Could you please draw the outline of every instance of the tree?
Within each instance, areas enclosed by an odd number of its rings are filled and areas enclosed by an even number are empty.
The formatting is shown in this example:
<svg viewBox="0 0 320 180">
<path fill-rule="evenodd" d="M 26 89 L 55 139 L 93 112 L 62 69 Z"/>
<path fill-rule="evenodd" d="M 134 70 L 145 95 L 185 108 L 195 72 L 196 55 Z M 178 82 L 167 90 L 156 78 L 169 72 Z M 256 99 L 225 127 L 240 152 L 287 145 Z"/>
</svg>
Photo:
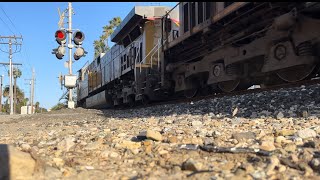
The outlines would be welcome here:
<svg viewBox="0 0 320 180">
<path fill-rule="evenodd" d="M 16 86 L 17 88 L 16 82 L 17 78 L 20 78 L 22 74 L 21 70 L 15 67 L 14 69 L 13 67 L 13 71 L 14 85 L 14 93 L 13 91 L 14 95 L 14 113 L 16 113 L 16 104 L 18 103 L 17 100 L 17 91 Z M 10 76 L 9 70 L 8 72 L 9 76 Z"/>
<path fill-rule="evenodd" d="M 12 88 L 16 89 L 16 95 L 17 101 L 18 103 L 23 101 L 24 99 L 24 92 L 17 86 L 18 87 L 14 87 Z M 6 86 L 3 91 L 3 97 L 7 98 L 6 102 L 8 103 L 9 99 L 9 86 Z"/>
<path fill-rule="evenodd" d="M 37 111 L 40 107 L 40 103 L 38 102 L 36 102 L 35 105 L 35 111 Z"/>
<path fill-rule="evenodd" d="M 22 74 L 21 70 L 15 67 L 13 69 L 12 75 L 13 73 L 14 82 L 14 86 L 13 84 L 14 90 L 13 94 L 14 104 L 13 102 L 14 106 L 14 113 L 16 113 L 16 106 L 18 102 L 17 99 L 17 87 L 16 89 L 17 85 L 16 84 L 17 78 L 20 78 Z M 10 71 L 8 71 L 8 76 L 10 76 Z"/>
<path fill-rule="evenodd" d="M 16 106 L 16 113 L 20 114 L 21 112 L 21 108 L 22 106 L 26 106 L 29 100 L 27 97 L 26 99 L 24 93 L 17 85 L 16 90 L 16 97 L 17 101 Z M 7 98 L 5 102 L 5 104 L 2 109 L 1 112 L 5 112 L 9 113 L 10 112 L 9 99 L 9 86 L 6 86 L 3 91 L 3 97 Z M 40 103 L 38 102 L 36 102 L 35 105 L 35 113 L 47 112 L 47 109 L 40 107 Z"/>
<path fill-rule="evenodd" d="M 67 108 L 67 105 L 63 103 L 59 103 L 57 104 L 50 109 L 53 111 Z"/>
<path fill-rule="evenodd" d="M 16 89 L 16 97 L 17 103 L 13 103 L 16 104 L 17 104 L 17 113 L 20 113 L 21 109 L 21 106 L 25 105 L 28 99 L 26 98 L 25 97 L 24 93 L 17 85 L 15 88 L 15 86 L 12 88 Z M 3 91 L 3 97 L 7 98 L 5 102 L 5 107 L 4 105 L 3 110 L 4 112 L 8 112 L 10 111 L 9 100 L 9 86 L 6 86 Z"/>
<path fill-rule="evenodd" d="M 40 107 L 40 103 L 38 102 L 36 102 L 35 105 L 35 113 L 38 113 L 47 112 L 47 109 Z"/>
<path fill-rule="evenodd" d="M 121 18 L 119 17 L 115 17 L 109 21 L 109 25 L 104 26 L 103 29 L 103 36 L 102 34 L 99 38 L 99 40 L 95 40 L 94 43 L 95 54 L 95 58 L 102 53 L 106 52 L 111 48 L 108 45 L 108 41 L 107 41 L 109 37 L 114 31 L 114 30 L 121 22 Z M 107 46 L 106 44 L 107 42 Z"/>
<path fill-rule="evenodd" d="M 27 102 L 29 102 L 29 98 L 25 98 L 23 101 L 23 104 L 26 105 L 27 105 Z"/>
<path fill-rule="evenodd" d="M 95 52 L 94 57 L 96 57 L 101 53 L 105 52 L 106 46 L 105 48 L 105 43 L 103 41 L 99 40 L 95 40 L 94 43 L 94 48 Z"/>
<path fill-rule="evenodd" d="M 109 21 L 109 25 L 107 25 L 103 27 L 103 31 L 104 35 L 100 37 L 100 39 L 103 38 L 104 40 L 108 38 L 114 31 L 114 30 L 121 22 L 121 18 L 119 17 L 114 17 L 113 19 Z M 108 43 L 107 46 L 108 48 Z"/>
</svg>

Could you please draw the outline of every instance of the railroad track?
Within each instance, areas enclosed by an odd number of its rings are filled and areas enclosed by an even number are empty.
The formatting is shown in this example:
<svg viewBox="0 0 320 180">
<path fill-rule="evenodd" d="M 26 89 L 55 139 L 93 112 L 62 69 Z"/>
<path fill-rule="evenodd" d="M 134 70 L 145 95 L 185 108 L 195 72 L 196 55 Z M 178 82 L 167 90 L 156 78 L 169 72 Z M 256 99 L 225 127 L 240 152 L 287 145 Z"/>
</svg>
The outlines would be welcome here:
<svg viewBox="0 0 320 180">
<path fill-rule="evenodd" d="M 296 82 L 269 86 L 264 88 L 257 88 L 253 89 L 239 90 L 227 93 L 224 92 L 207 95 L 200 95 L 192 98 L 180 97 L 169 98 L 163 101 L 160 101 L 152 102 L 146 105 L 141 104 L 137 104 L 133 107 L 123 106 L 116 107 L 112 109 L 118 110 L 137 109 L 155 106 L 160 105 L 179 104 L 180 103 L 188 103 L 200 101 L 206 99 L 211 99 L 219 97 L 219 98 L 223 97 L 227 97 L 240 95 L 247 94 L 263 92 L 282 89 L 283 88 L 291 88 L 298 87 L 303 85 L 307 87 L 308 86 L 316 84 L 320 84 L 320 77 L 310 79 Z"/>
</svg>

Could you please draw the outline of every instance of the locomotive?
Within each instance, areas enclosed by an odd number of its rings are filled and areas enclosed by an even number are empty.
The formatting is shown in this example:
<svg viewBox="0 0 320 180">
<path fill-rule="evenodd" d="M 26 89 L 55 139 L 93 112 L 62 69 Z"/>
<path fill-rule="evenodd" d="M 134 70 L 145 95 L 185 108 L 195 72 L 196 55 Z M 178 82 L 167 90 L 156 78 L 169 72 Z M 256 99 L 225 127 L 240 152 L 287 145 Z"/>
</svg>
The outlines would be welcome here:
<svg viewBox="0 0 320 180">
<path fill-rule="evenodd" d="M 173 8 L 161 6 L 135 6 L 115 30 L 110 39 L 116 44 L 108 51 L 103 53 L 78 71 L 77 90 L 77 105 L 87 108 L 106 108 L 121 105 L 133 106 L 137 102 L 147 103 L 151 101 L 162 100 L 177 94 L 181 94 L 188 98 L 193 97 L 200 93 L 205 94 L 217 92 L 230 92 L 240 89 L 246 89 L 253 85 L 269 86 L 282 83 L 299 81 L 317 76 L 319 63 L 320 41 L 320 4 L 316 2 L 180 2 Z"/>
</svg>

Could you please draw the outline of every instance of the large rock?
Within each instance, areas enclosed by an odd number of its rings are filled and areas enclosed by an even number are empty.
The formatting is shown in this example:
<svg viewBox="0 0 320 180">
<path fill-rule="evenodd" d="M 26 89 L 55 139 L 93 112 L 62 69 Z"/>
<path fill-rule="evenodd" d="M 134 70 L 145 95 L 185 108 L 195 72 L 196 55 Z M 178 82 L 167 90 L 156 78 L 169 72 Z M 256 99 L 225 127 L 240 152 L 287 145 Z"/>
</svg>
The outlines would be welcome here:
<svg viewBox="0 0 320 180">
<path fill-rule="evenodd" d="M 86 145 L 86 147 L 84 147 L 84 150 L 89 150 L 90 151 L 95 150 L 100 148 L 101 145 L 102 147 L 102 141 L 94 141 L 96 142 L 91 142 Z"/>
<path fill-rule="evenodd" d="M 320 158 L 316 158 L 312 159 L 309 163 L 309 164 L 315 171 L 320 172 Z"/>
<path fill-rule="evenodd" d="M 289 152 L 295 152 L 296 148 L 297 148 L 295 144 L 293 143 L 288 143 L 290 144 L 286 144 L 283 148 L 285 150 Z"/>
<path fill-rule="evenodd" d="M 118 144 L 117 143 L 115 147 L 125 148 L 130 149 L 132 150 L 137 149 L 141 147 L 141 143 L 137 142 L 127 141 L 129 140 L 124 140 Z"/>
<path fill-rule="evenodd" d="M 272 151 L 276 149 L 276 147 L 275 147 L 273 142 L 271 141 L 262 141 L 261 146 L 260 144 L 260 149 L 268 151 Z"/>
<path fill-rule="evenodd" d="M 233 138 L 240 142 L 241 141 L 251 139 L 255 139 L 256 135 L 255 137 L 255 133 L 251 132 L 239 132 L 241 133 L 236 133 L 232 134 L 232 138 Z"/>
<path fill-rule="evenodd" d="M 269 175 L 274 174 L 275 172 L 274 170 L 276 166 L 278 166 L 280 163 L 279 159 L 275 156 L 271 156 L 273 157 L 270 157 L 269 161 L 270 161 L 266 169 L 266 174 Z"/>
<path fill-rule="evenodd" d="M 294 135 L 295 131 L 293 130 L 284 129 L 276 131 L 276 135 L 279 136 L 289 136 Z"/>
<path fill-rule="evenodd" d="M 189 159 L 185 161 L 182 165 L 182 170 L 198 171 L 201 170 L 202 166 L 202 164 L 193 160 L 194 159 L 190 158 Z"/>
<path fill-rule="evenodd" d="M 64 151 L 69 151 L 73 146 L 74 148 L 75 142 L 74 144 L 75 138 L 71 137 L 68 137 L 66 138 L 60 142 L 58 144 L 58 149 Z"/>
<path fill-rule="evenodd" d="M 20 144 L 22 145 L 20 146 L 23 152 L 24 151 L 25 152 L 29 152 L 31 150 L 31 146 L 28 144 L 26 143 L 22 143 L 24 144 Z"/>
<path fill-rule="evenodd" d="M 44 174 L 47 180 L 48 179 L 52 180 L 55 179 L 59 179 L 59 178 L 62 174 L 59 170 L 55 168 L 50 166 L 46 166 L 45 169 L 45 174 Z"/>
<path fill-rule="evenodd" d="M 109 150 L 105 150 L 101 152 L 100 157 L 105 160 L 109 158 L 115 158 L 119 157 L 119 154 L 116 152 L 114 152 Z"/>
<path fill-rule="evenodd" d="M 235 116 L 238 112 L 238 108 L 237 107 L 233 110 L 232 115 L 233 116 Z"/>
<path fill-rule="evenodd" d="M 168 137 L 168 142 L 171 143 L 177 143 L 178 141 L 177 137 L 175 136 L 172 136 Z"/>
<path fill-rule="evenodd" d="M 191 122 L 191 123 L 193 127 L 200 127 L 204 124 L 200 121 L 196 120 L 194 121 Z"/>
<path fill-rule="evenodd" d="M 161 141 L 162 140 L 162 136 L 159 132 L 151 130 L 147 130 L 146 135 L 147 138 L 150 139 L 157 141 Z"/>
<path fill-rule="evenodd" d="M 302 129 L 304 130 L 300 130 L 297 132 L 297 136 L 303 139 L 316 137 L 317 133 L 313 130 L 311 129 Z"/>
<path fill-rule="evenodd" d="M 279 112 L 276 117 L 279 121 L 281 119 L 284 118 L 284 116 L 282 112 Z"/>
<path fill-rule="evenodd" d="M 0 172 L 0 179 L 33 179 L 32 177 L 34 172 L 35 166 L 35 161 L 31 156 L 29 153 L 27 153 L 20 151 L 14 147 L 10 145 L 2 144 L 0 144 L 0 167 L 1 165 Z"/>
<path fill-rule="evenodd" d="M 147 139 L 146 134 L 147 131 L 144 131 L 140 132 L 137 136 L 138 141 L 139 140 L 143 140 Z"/>
</svg>

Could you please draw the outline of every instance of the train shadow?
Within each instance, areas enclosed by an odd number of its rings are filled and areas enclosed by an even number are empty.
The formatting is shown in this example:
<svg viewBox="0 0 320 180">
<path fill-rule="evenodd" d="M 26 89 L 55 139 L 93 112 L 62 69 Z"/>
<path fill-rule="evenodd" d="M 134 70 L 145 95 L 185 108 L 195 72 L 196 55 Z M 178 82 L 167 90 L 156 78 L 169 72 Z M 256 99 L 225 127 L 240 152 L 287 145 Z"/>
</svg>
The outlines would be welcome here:
<svg viewBox="0 0 320 180">
<path fill-rule="evenodd" d="M 225 95 L 213 97 L 211 96 L 203 98 L 199 100 L 180 102 L 173 102 L 170 104 L 165 103 L 161 104 L 154 104 L 150 106 L 120 109 L 104 109 L 102 115 L 108 118 L 128 119 L 135 118 L 149 118 L 154 117 L 160 120 L 161 119 L 171 116 L 181 116 L 173 119 L 192 118 L 193 115 L 207 116 L 213 119 L 222 119 L 229 118 L 233 120 L 238 120 L 242 118 L 249 119 L 262 119 L 303 118 L 309 118 L 311 119 L 320 117 L 320 87 L 317 82 L 308 84 L 284 88 L 282 87 L 278 89 L 255 91 L 248 93 L 244 93 Z"/>
<path fill-rule="evenodd" d="M 6 144 L 0 144 L 0 179 L 3 180 L 8 180 L 12 179 L 10 177 L 10 164 L 9 166 L 10 159 L 8 145 Z"/>
<path fill-rule="evenodd" d="M 203 117 L 206 116 L 212 119 L 222 119 L 229 118 L 234 120 L 238 120 L 242 118 L 249 119 L 255 119 L 259 118 L 263 119 L 268 118 L 272 118 L 276 119 L 283 118 L 304 118 L 314 116 L 314 112 L 316 112 L 315 116 L 319 117 L 320 111 L 320 106 L 308 106 L 312 101 L 316 101 L 316 104 L 320 104 L 320 99 L 316 98 L 311 98 L 310 96 L 317 97 L 320 93 L 316 91 L 308 95 L 309 97 L 304 96 L 303 98 L 292 95 L 281 94 L 281 93 L 276 96 L 270 97 L 267 92 L 254 95 L 250 98 L 246 95 L 234 97 L 226 97 L 207 99 L 192 102 L 182 102 L 169 104 L 151 105 L 153 106 L 131 108 L 119 109 L 105 109 L 101 110 L 104 117 L 109 118 L 127 119 L 138 118 L 151 118 L 151 117 L 160 119 L 168 117 L 181 116 L 175 119 L 188 118 L 192 118 L 192 116 L 198 115 Z M 299 99 L 304 99 L 302 104 Z"/>
<path fill-rule="evenodd" d="M 217 119 L 232 118 L 230 119 L 239 118 L 245 118 L 250 119 L 262 117 L 261 118 L 267 117 L 267 115 L 263 116 L 255 116 L 250 113 L 242 112 L 236 112 L 245 107 L 233 107 L 222 105 L 219 107 L 215 108 L 205 103 L 192 102 L 190 103 L 185 103 L 162 105 L 158 105 L 150 107 L 146 107 L 119 109 L 102 109 L 102 114 L 99 114 L 107 118 L 128 119 L 137 118 L 141 119 L 146 118 L 165 118 L 170 116 L 173 117 L 184 116 L 187 118 L 193 118 L 191 116 L 207 116 L 213 119 Z M 269 117 L 276 117 L 275 112 L 268 112 Z"/>
</svg>

